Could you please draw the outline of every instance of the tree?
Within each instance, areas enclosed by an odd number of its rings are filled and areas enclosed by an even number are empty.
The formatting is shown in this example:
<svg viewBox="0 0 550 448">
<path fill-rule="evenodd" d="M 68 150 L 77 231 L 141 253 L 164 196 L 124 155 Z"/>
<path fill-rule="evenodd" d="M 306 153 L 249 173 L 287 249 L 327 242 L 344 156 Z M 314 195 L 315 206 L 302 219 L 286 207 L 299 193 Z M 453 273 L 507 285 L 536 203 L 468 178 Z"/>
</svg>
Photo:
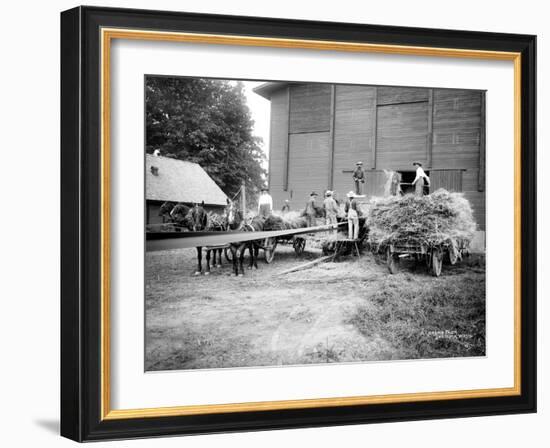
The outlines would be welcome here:
<svg viewBox="0 0 550 448">
<path fill-rule="evenodd" d="M 160 149 L 162 155 L 200 164 L 229 197 L 233 197 L 238 191 L 244 179 L 248 197 L 255 198 L 263 185 L 266 173 L 262 166 L 265 156 L 261 149 L 262 139 L 253 135 L 253 123 L 244 92 L 244 86 L 241 82 L 233 83 L 228 81 L 194 78 L 146 77 L 146 153 L 153 153 L 155 149 Z"/>
</svg>

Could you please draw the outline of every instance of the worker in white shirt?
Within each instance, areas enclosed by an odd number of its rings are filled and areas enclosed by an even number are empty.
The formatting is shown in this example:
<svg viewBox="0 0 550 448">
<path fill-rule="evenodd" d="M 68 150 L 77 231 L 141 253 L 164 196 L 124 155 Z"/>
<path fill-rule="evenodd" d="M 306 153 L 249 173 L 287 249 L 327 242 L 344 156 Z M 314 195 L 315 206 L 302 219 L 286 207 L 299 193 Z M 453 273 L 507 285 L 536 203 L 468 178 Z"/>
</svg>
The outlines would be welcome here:
<svg viewBox="0 0 550 448">
<path fill-rule="evenodd" d="M 412 184 L 414 185 L 415 189 L 415 196 L 423 196 L 424 192 L 424 186 L 425 184 L 429 186 L 430 182 L 429 177 L 425 173 L 420 162 L 413 162 L 413 166 L 416 166 L 416 176 Z"/>
<path fill-rule="evenodd" d="M 258 213 L 260 217 L 266 218 L 271 215 L 273 207 L 273 202 L 272 198 L 269 194 L 267 188 L 262 188 L 258 203 Z"/>
</svg>

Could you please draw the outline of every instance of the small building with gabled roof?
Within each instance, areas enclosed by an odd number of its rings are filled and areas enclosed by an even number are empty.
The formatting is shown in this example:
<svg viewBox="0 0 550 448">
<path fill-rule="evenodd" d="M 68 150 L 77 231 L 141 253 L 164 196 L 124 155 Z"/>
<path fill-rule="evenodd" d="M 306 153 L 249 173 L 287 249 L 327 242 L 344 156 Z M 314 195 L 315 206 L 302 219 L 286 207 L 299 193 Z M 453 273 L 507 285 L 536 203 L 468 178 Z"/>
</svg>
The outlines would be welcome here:
<svg viewBox="0 0 550 448">
<path fill-rule="evenodd" d="M 145 169 L 146 209 L 146 224 L 163 223 L 163 218 L 159 214 L 160 206 L 167 201 L 183 203 L 190 206 L 203 201 L 207 210 L 220 211 L 227 205 L 227 196 L 216 183 L 199 164 L 167 157 L 146 154 Z"/>
</svg>

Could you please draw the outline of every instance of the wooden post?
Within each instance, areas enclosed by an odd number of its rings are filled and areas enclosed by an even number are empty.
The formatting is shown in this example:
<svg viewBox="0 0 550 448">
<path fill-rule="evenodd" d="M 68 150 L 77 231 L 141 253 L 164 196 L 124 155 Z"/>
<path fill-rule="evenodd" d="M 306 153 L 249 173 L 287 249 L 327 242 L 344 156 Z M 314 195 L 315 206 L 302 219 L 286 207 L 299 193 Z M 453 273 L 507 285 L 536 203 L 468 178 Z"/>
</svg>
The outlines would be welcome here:
<svg viewBox="0 0 550 448">
<path fill-rule="evenodd" d="M 289 154 L 290 148 L 290 104 L 291 98 L 290 85 L 287 88 L 287 102 L 286 104 L 287 108 L 286 112 L 287 118 L 287 137 L 285 141 L 284 154 L 285 159 L 284 160 L 284 167 L 283 190 L 288 192 L 289 178 L 289 164 L 290 152 Z"/>
<path fill-rule="evenodd" d="M 332 83 L 331 88 L 331 102 L 330 117 L 329 140 L 329 149 L 330 153 L 329 160 L 329 171 L 328 188 L 333 191 L 334 177 L 334 166 L 335 144 L 335 107 L 336 89 L 336 85 Z"/>
<path fill-rule="evenodd" d="M 372 157 L 372 164 L 371 169 L 376 169 L 376 157 L 377 135 L 377 119 L 378 103 L 377 98 L 378 92 L 378 88 L 374 86 L 374 96 L 373 100 L 372 119 L 373 124 L 372 133 L 372 141 L 371 145 Z"/>
<path fill-rule="evenodd" d="M 426 157 L 427 167 L 429 170 L 432 166 L 432 158 L 433 136 L 433 113 L 434 109 L 433 94 L 433 89 L 429 89 L 428 94 L 428 118 L 427 141 L 427 152 Z"/>
<path fill-rule="evenodd" d="M 243 216 L 243 219 L 246 215 L 246 193 L 245 182 L 243 179 L 241 187 L 241 208 Z"/>
</svg>

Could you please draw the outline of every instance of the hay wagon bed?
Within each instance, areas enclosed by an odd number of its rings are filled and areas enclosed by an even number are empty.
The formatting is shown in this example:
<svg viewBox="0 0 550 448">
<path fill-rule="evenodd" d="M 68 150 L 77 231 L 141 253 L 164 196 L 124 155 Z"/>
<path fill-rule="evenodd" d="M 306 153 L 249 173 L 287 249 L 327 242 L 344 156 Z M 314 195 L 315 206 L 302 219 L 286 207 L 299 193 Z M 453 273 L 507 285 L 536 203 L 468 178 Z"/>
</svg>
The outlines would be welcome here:
<svg viewBox="0 0 550 448">
<path fill-rule="evenodd" d="M 391 274 L 397 273 L 399 269 L 399 263 L 401 259 L 408 258 L 412 258 L 417 262 L 424 263 L 434 276 L 439 277 L 442 271 L 443 261 L 447 260 L 452 266 L 467 253 L 467 247 L 464 241 L 460 240 L 455 243 L 447 242 L 435 245 L 407 243 L 402 243 L 386 244 L 382 250 L 385 254 L 386 258 L 386 263 Z"/>
</svg>

